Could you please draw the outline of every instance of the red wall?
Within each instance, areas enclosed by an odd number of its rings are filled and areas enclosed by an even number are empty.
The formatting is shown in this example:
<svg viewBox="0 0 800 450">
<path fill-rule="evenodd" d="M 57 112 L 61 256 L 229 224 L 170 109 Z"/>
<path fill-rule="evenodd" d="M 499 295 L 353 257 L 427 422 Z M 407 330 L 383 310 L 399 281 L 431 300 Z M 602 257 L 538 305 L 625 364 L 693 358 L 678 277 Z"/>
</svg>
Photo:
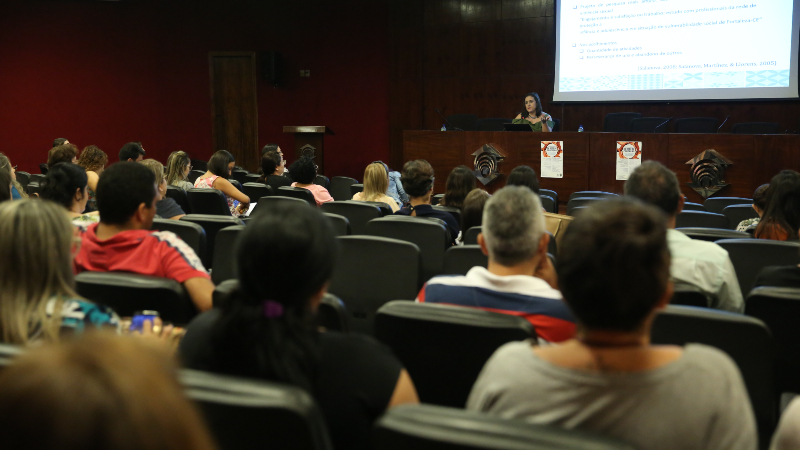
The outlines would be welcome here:
<svg viewBox="0 0 800 450">
<path fill-rule="evenodd" d="M 328 125 L 336 135 L 326 136 L 326 175 L 344 175 L 362 179 L 365 165 L 377 159 L 388 160 L 388 11 L 384 2 L 363 0 L 332 2 L 321 0 L 271 1 L 241 0 L 123 0 L 118 2 L 80 1 L 4 0 L 0 6 L 0 150 L 23 170 L 38 174 L 38 163 L 44 162 L 53 138 L 64 137 L 81 147 L 95 143 L 115 162 L 121 145 L 132 140 L 141 140 L 149 156 L 164 161 L 169 152 L 180 149 L 205 160 L 217 149 L 212 149 L 208 51 L 279 51 L 285 59 L 285 85 L 278 89 L 258 80 L 259 143 L 274 142 L 291 151 L 294 137 L 282 132 L 283 125 Z M 311 70 L 311 78 L 299 78 L 299 69 Z"/>
</svg>

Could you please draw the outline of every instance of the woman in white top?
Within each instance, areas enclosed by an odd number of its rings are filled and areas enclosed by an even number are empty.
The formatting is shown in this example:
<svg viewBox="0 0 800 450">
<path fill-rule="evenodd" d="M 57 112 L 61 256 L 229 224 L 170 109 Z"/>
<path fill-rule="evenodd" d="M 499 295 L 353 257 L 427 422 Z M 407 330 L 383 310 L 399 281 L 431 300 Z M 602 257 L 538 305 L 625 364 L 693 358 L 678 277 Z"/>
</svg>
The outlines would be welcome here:
<svg viewBox="0 0 800 450">
<path fill-rule="evenodd" d="M 394 199 L 386 194 L 389 186 L 389 175 L 384 165 L 379 163 L 373 163 L 367 166 L 364 175 L 364 191 L 354 195 L 352 199 L 358 201 L 381 202 L 388 204 L 394 213 L 400 208 Z"/>
</svg>

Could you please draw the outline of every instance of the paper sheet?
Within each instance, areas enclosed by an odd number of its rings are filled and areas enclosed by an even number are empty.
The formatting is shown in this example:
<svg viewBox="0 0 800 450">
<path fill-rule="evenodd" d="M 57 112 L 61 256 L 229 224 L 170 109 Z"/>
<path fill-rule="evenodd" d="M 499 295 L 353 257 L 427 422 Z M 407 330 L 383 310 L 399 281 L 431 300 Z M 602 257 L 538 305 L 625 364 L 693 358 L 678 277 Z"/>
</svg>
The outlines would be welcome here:
<svg viewBox="0 0 800 450">
<path fill-rule="evenodd" d="M 563 141 L 541 141 L 541 164 L 540 177 L 545 178 L 563 178 L 563 154 L 564 148 Z"/>
<path fill-rule="evenodd" d="M 245 216 L 249 216 L 254 209 L 257 204 L 257 202 L 252 202 L 254 203 L 251 203 L 248 210 L 245 215 Z"/>
<path fill-rule="evenodd" d="M 632 172 L 641 165 L 642 142 L 638 141 L 617 141 L 616 152 L 616 180 L 627 180 Z"/>
</svg>

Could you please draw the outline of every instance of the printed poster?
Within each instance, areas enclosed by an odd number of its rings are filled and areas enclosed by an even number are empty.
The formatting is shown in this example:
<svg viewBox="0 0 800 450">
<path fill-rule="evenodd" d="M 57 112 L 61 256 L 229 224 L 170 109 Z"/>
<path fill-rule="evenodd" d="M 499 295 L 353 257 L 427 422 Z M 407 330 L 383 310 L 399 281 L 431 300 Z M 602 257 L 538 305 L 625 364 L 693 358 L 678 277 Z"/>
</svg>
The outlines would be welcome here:
<svg viewBox="0 0 800 450">
<path fill-rule="evenodd" d="M 627 180 L 632 172 L 641 165 L 642 142 L 638 142 L 618 141 L 616 151 L 616 180 Z"/>
<path fill-rule="evenodd" d="M 563 141 L 541 141 L 541 164 L 540 177 L 545 178 L 563 178 L 563 149 L 564 151 Z"/>
</svg>

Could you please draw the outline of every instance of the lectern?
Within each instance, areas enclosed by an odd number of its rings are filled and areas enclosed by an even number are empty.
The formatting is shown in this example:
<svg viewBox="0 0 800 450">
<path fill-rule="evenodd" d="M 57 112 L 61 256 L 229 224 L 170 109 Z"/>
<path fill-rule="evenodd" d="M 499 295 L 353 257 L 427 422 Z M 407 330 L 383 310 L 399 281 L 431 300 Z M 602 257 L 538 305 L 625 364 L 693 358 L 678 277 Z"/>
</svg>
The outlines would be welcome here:
<svg viewBox="0 0 800 450">
<path fill-rule="evenodd" d="M 334 134 L 325 126 L 284 126 L 283 131 L 286 133 L 293 133 L 295 136 L 295 158 L 298 159 L 302 156 L 311 156 L 318 167 L 318 174 L 324 174 L 324 138 L 325 134 Z"/>
</svg>

